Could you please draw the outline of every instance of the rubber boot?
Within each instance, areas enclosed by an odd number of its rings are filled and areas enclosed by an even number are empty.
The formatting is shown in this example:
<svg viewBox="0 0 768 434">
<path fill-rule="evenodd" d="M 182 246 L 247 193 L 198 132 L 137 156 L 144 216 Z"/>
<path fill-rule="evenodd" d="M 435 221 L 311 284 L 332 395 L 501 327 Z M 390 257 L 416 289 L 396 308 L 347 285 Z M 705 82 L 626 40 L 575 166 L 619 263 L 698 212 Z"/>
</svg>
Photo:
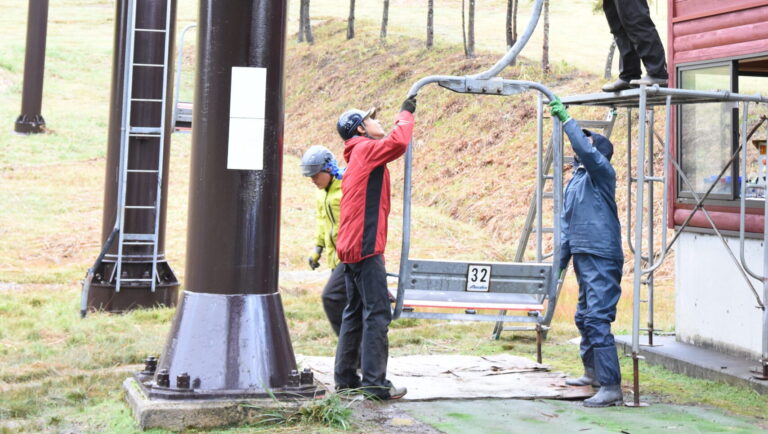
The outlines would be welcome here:
<svg viewBox="0 0 768 434">
<path fill-rule="evenodd" d="M 597 394 L 592 397 L 585 400 L 584 402 L 584 406 L 593 408 L 615 406 L 624 406 L 623 397 L 620 385 L 616 384 L 617 385 L 609 385 L 601 386 Z"/>
<path fill-rule="evenodd" d="M 566 385 L 573 386 L 586 386 L 590 385 L 596 388 L 600 387 L 600 384 L 596 378 L 594 368 L 585 366 L 583 376 L 579 378 L 567 378 L 565 381 Z"/>
</svg>

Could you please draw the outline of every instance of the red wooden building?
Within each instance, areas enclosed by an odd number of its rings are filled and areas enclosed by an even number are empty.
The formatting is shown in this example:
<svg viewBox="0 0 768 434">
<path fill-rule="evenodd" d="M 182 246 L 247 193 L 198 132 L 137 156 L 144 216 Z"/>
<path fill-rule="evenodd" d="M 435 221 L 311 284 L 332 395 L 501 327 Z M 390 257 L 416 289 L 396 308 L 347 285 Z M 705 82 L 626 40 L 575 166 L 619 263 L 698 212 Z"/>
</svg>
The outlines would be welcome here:
<svg viewBox="0 0 768 434">
<path fill-rule="evenodd" d="M 743 94 L 768 94 L 768 0 L 668 0 L 668 31 L 667 52 L 671 86 L 683 89 L 706 90 L 726 90 Z M 676 331 L 678 340 L 752 358 L 760 357 L 764 339 L 762 310 L 756 309 L 755 296 L 718 238 L 712 235 L 711 227 L 702 212 L 697 212 L 688 228 L 684 230 L 676 247 L 675 267 L 676 291 Z M 742 108 L 732 103 L 682 104 L 675 112 L 674 154 L 698 194 L 703 194 L 738 149 Z M 717 227 L 723 232 L 732 251 L 739 257 L 739 232 L 741 182 L 747 182 L 745 227 L 748 234 L 744 246 L 747 265 L 758 273 L 763 273 L 764 211 L 765 204 L 764 159 L 751 140 L 767 138 L 764 124 L 748 143 L 748 179 L 740 180 L 740 159 L 736 159 L 705 203 Z M 690 214 L 695 202 L 691 189 L 677 177 L 671 188 L 669 226 L 678 228 Z M 750 104 L 747 125 L 755 125 L 768 111 L 764 105 Z M 753 279 L 753 285 L 762 296 L 763 283 Z"/>
</svg>

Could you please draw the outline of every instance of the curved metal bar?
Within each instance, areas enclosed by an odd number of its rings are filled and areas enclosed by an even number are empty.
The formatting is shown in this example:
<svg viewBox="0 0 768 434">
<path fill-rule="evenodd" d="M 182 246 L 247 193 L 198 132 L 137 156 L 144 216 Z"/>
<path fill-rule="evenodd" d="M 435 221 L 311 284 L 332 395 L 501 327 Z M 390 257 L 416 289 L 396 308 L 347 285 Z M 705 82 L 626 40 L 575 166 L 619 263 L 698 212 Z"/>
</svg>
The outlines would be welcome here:
<svg viewBox="0 0 768 434">
<path fill-rule="evenodd" d="M 392 318 L 397 320 L 402 314 L 404 299 L 406 269 L 410 250 L 412 182 L 413 140 L 412 138 L 405 153 L 404 162 L 403 220 L 401 252 L 397 296 Z M 557 179 L 558 172 L 562 178 L 562 160 L 561 139 L 558 137 L 554 152 L 555 164 L 559 161 L 560 167 L 555 166 L 555 207 L 556 214 L 554 227 L 555 231 L 555 242 L 559 244 L 559 219 L 557 215 L 562 194 L 562 179 Z M 453 76 L 428 76 L 416 82 L 409 91 L 408 96 L 416 96 L 421 88 L 431 83 L 447 81 L 465 80 L 469 77 Z M 539 83 L 527 81 L 503 80 L 505 84 L 517 85 L 529 89 L 534 89 L 542 93 L 551 101 L 557 98 L 547 87 Z M 556 132 L 560 128 L 559 121 L 555 119 Z M 556 276 L 557 270 L 553 270 L 553 280 L 557 282 Z"/>
<path fill-rule="evenodd" d="M 662 212 L 662 242 L 659 259 L 648 268 L 642 271 L 644 274 L 651 273 L 661 266 L 667 255 L 667 227 L 666 229 L 668 214 L 668 190 L 669 170 L 668 170 L 670 154 L 669 146 L 670 142 L 671 118 L 671 101 L 672 97 L 668 95 L 666 99 L 665 137 L 665 141 L 662 145 L 664 150 L 663 161 L 663 171 L 662 178 L 665 180 L 663 184 L 664 189 L 662 195 L 663 199 Z"/>
<path fill-rule="evenodd" d="M 533 9 L 531 17 L 525 30 L 520 37 L 510 49 L 505 56 L 500 59 L 496 64 L 489 69 L 473 76 L 471 78 L 480 79 L 488 79 L 496 76 L 515 59 L 527 43 L 536 27 L 538 20 L 540 16 L 543 4 L 543 0 L 536 0 Z"/>
<path fill-rule="evenodd" d="M 748 115 L 748 102 L 743 102 L 742 107 L 743 117 L 742 124 L 741 139 L 742 163 L 741 168 L 742 172 L 740 202 L 740 226 L 739 231 L 740 253 L 740 262 L 744 270 L 752 277 L 761 281 L 765 281 L 765 277 L 759 275 L 751 270 L 747 264 L 744 251 L 745 241 L 745 212 L 747 171 L 747 148 L 746 144 L 747 136 L 747 127 L 746 123 Z"/>
</svg>

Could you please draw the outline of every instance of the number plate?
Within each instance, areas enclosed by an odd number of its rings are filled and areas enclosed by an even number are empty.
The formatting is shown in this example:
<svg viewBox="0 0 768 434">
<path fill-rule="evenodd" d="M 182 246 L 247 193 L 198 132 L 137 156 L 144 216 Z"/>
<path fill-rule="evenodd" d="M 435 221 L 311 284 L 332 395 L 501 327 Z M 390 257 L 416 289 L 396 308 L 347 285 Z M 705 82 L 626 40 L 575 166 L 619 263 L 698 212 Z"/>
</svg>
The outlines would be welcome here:
<svg viewBox="0 0 768 434">
<path fill-rule="evenodd" d="M 488 292 L 489 288 L 491 269 L 491 265 L 469 265 L 468 270 L 466 291 L 471 292 Z"/>
</svg>

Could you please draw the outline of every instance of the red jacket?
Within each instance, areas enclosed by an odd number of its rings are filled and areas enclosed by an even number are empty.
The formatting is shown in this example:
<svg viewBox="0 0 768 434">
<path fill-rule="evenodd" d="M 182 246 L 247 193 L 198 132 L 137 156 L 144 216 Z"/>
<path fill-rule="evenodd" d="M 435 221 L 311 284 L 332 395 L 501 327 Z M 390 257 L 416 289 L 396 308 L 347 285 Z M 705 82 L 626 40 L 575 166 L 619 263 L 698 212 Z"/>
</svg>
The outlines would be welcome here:
<svg viewBox="0 0 768 434">
<path fill-rule="evenodd" d="M 390 179 L 386 164 L 398 158 L 404 154 L 410 141 L 414 124 L 413 115 L 407 111 L 401 111 L 396 117 L 394 130 L 385 138 L 377 140 L 362 136 L 355 136 L 345 142 L 344 157 L 347 163 L 347 168 L 343 176 L 340 223 L 336 246 L 339 259 L 345 263 L 355 263 L 372 256 L 384 253 L 387 237 L 387 222 L 390 209 Z"/>
</svg>

